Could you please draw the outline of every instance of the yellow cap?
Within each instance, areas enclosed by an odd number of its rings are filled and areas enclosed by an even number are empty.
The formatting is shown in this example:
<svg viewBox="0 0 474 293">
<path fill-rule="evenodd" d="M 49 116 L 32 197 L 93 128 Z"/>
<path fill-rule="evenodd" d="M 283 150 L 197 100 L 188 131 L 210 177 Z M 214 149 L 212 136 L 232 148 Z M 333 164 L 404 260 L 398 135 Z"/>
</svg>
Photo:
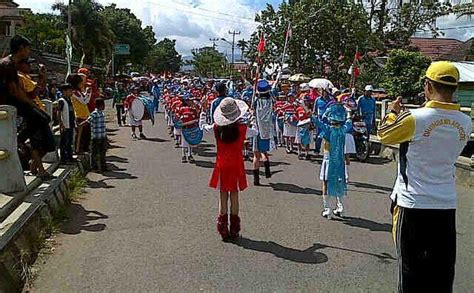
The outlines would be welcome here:
<svg viewBox="0 0 474 293">
<path fill-rule="evenodd" d="M 425 77 L 435 82 L 447 85 L 457 86 L 459 79 L 460 75 L 458 70 L 453 63 L 446 61 L 438 61 L 432 63 L 427 70 Z"/>
</svg>

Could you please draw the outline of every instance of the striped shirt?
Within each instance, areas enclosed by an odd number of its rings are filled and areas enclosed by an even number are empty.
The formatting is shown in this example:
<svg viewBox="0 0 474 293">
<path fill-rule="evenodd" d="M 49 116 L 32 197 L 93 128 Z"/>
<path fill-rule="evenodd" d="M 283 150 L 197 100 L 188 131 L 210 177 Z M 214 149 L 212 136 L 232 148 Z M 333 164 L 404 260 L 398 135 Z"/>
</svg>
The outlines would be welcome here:
<svg viewBox="0 0 474 293">
<path fill-rule="evenodd" d="M 90 115 L 88 119 L 86 120 L 90 123 L 91 127 L 91 138 L 94 139 L 102 139 L 106 138 L 106 126 L 105 115 L 103 111 L 96 109 L 90 114 Z"/>
</svg>

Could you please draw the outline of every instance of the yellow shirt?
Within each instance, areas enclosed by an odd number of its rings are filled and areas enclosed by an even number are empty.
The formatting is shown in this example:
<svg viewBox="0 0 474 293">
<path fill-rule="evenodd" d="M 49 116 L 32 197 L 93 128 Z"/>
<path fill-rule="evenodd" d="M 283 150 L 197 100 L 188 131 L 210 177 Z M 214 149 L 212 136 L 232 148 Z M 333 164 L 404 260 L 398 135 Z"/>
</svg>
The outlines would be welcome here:
<svg viewBox="0 0 474 293">
<path fill-rule="evenodd" d="M 74 91 L 71 100 L 74 110 L 76 118 L 85 119 L 89 118 L 90 112 L 87 105 L 90 99 L 90 95 L 88 96 L 85 95 L 79 91 Z"/>
<path fill-rule="evenodd" d="M 32 79 L 28 74 L 23 74 L 25 73 L 18 72 L 18 75 L 20 83 L 21 88 L 27 93 L 29 94 L 35 90 L 38 84 L 34 81 Z M 35 103 L 38 107 L 44 111 L 45 109 L 45 105 L 44 105 L 39 97 L 35 95 L 33 99 Z"/>
</svg>

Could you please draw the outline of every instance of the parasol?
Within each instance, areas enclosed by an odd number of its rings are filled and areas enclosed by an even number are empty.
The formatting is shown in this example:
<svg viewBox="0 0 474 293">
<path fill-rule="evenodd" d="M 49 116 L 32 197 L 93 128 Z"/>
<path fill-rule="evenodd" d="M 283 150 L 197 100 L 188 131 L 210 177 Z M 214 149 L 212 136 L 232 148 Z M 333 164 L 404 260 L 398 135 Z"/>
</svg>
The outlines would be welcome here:
<svg viewBox="0 0 474 293">
<path fill-rule="evenodd" d="M 305 75 L 301 73 L 297 74 L 296 74 L 289 77 L 289 81 L 296 82 L 306 82 L 310 80 L 310 78 Z"/>
<path fill-rule="evenodd" d="M 312 88 L 329 89 L 334 87 L 333 83 L 327 79 L 323 78 L 315 78 L 309 82 L 309 86 Z"/>
</svg>

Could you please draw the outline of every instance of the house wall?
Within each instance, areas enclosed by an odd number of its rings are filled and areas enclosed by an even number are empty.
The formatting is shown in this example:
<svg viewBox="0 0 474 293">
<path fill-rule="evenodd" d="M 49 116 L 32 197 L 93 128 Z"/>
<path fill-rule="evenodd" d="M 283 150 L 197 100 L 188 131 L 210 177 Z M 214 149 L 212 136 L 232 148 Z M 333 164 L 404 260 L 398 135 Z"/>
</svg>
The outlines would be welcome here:
<svg viewBox="0 0 474 293">
<path fill-rule="evenodd" d="M 472 103 L 474 103 L 474 82 L 469 82 L 471 83 L 460 83 L 459 88 L 456 94 L 456 100 L 464 107 L 471 107 Z"/>
</svg>

